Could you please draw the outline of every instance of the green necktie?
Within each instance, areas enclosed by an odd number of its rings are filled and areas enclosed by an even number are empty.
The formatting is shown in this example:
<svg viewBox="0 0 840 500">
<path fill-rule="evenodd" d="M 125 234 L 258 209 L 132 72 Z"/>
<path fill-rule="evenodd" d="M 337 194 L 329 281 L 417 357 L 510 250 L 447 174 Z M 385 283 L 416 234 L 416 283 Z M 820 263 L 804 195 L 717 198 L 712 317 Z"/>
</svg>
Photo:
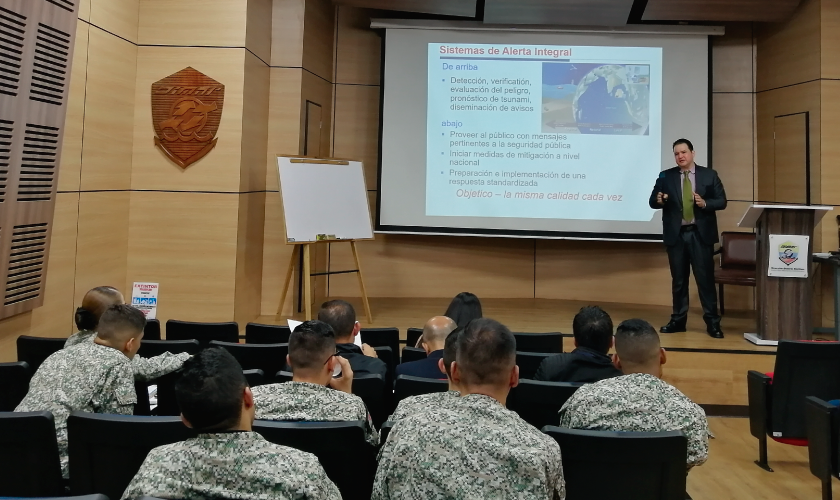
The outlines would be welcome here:
<svg viewBox="0 0 840 500">
<path fill-rule="evenodd" d="M 685 171 L 684 173 L 683 190 L 683 220 L 690 223 L 694 218 L 694 199 L 692 185 L 689 176 L 689 171 Z"/>
</svg>

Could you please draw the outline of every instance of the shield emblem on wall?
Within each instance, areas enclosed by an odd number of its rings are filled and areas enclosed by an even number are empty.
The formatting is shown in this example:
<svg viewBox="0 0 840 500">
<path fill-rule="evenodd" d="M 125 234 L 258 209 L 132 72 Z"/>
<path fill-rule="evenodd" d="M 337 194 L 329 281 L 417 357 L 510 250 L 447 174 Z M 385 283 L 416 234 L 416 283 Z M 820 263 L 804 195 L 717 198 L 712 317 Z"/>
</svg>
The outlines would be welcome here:
<svg viewBox="0 0 840 500">
<path fill-rule="evenodd" d="M 154 144 L 171 160 L 181 167 L 185 168 L 202 158 L 214 148 L 218 139 L 215 137 L 220 125 L 224 101 L 224 85 L 190 67 L 188 67 L 153 84 L 151 88 L 152 114 L 153 124 L 156 134 Z"/>
</svg>

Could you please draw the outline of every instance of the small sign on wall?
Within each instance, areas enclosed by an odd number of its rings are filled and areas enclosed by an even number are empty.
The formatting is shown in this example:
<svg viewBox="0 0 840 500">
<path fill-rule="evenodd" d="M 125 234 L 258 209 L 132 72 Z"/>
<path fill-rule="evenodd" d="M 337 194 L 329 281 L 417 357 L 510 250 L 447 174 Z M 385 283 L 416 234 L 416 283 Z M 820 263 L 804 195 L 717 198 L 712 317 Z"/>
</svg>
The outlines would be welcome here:
<svg viewBox="0 0 840 500">
<path fill-rule="evenodd" d="M 156 314 L 159 283 L 139 282 L 134 282 L 133 285 L 131 300 L 131 305 L 143 312 L 147 320 L 156 319 Z"/>
<path fill-rule="evenodd" d="M 810 259 L 809 250 L 809 236 L 799 235 L 771 235 L 769 237 L 769 257 L 768 276 L 773 277 L 807 278 Z"/>
</svg>

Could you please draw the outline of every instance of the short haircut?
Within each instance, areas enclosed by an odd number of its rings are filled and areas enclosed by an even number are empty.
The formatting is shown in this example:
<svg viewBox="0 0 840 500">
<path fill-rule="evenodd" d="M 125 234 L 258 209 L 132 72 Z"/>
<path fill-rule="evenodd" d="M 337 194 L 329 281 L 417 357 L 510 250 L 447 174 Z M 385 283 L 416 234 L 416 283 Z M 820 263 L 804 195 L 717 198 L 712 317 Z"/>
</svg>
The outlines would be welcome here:
<svg viewBox="0 0 840 500">
<path fill-rule="evenodd" d="M 122 295 L 116 288 L 108 286 L 99 286 L 88 291 L 84 297 L 81 305 L 76 311 L 74 318 L 76 326 L 80 330 L 86 330 L 95 331 L 102 315 L 109 306 L 122 303 Z"/>
<path fill-rule="evenodd" d="M 690 140 L 684 138 L 680 138 L 673 143 L 672 148 L 673 150 L 677 145 L 681 144 L 685 144 L 691 152 L 695 151 L 693 145 Z"/>
<path fill-rule="evenodd" d="M 598 306 L 587 306 L 580 309 L 573 319 L 573 332 L 576 342 L 579 347 L 585 347 L 596 351 L 605 354 L 609 351 L 613 334 L 613 323 L 608 313 Z"/>
<path fill-rule="evenodd" d="M 291 366 L 293 370 L 302 369 L 321 368 L 331 353 L 335 353 L 335 334 L 329 324 L 318 320 L 310 320 L 298 325 L 290 336 L 288 352 Z"/>
<path fill-rule="evenodd" d="M 452 299 L 444 315 L 455 321 L 458 327 L 465 328 L 470 321 L 483 317 L 482 308 L 481 304 L 477 296 L 468 292 L 461 292 Z"/>
<path fill-rule="evenodd" d="M 175 384 L 175 394 L 183 417 L 195 430 L 202 432 L 227 430 L 238 426 L 241 417 L 244 389 L 248 385 L 240 365 L 232 355 L 222 348 L 207 348 L 185 361 L 180 377 Z"/>
<path fill-rule="evenodd" d="M 451 375 L 451 363 L 456 361 L 458 340 L 463 329 L 457 328 L 448 334 L 445 340 L 445 344 L 443 352 L 443 357 L 444 367 L 448 375 Z"/>
<path fill-rule="evenodd" d="M 318 320 L 327 324 L 331 327 L 336 338 L 342 339 L 352 334 L 356 321 L 356 315 L 355 310 L 351 304 L 343 300 L 332 300 L 323 303 L 318 314 Z"/>
<path fill-rule="evenodd" d="M 422 336 L 422 341 L 428 344 L 433 343 L 443 343 L 451 332 L 458 326 L 451 318 L 438 316 L 437 316 L 430 319 L 424 326 Z"/>
<path fill-rule="evenodd" d="M 624 362 L 639 365 L 650 363 L 659 358 L 661 345 L 658 333 L 650 323 L 641 319 L 628 319 L 618 325 L 615 336 L 615 349 L 620 359 Z"/>
<path fill-rule="evenodd" d="M 131 306 L 122 304 L 109 306 L 102 315 L 100 319 L 97 332 L 97 336 L 104 340 L 127 340 L 131 337 L 136 337 L 142 333 L 146 324 L 146 319 L 143 312 Z"/>
<path fill-rule="evenodd" d="M 510 371 L 516 364 L 516 342 L 514 336 L 508 328 L 497 321 L 490 319 L 477 319 L 470 322 L 468 326 L 460 333 L 457 344 L 456 360 L 460 369 L 462 382 L 469 385 L 502 384 L 508 381 L 510 376 Z"/>
</svg>

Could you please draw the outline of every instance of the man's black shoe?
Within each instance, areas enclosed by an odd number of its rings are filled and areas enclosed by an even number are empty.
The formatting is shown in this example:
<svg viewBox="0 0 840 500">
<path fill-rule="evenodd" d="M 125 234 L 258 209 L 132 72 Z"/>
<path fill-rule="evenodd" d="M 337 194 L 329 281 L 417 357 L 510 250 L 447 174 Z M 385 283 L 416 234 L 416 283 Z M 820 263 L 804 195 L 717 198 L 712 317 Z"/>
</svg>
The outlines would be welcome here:
<svg viewBox="0 0 840 500">
<path fill-rule="evenodd" d="M 670 321 L 668 324 L 660 328 L 660 333 L 672 333 L 685 332 L 686 328 L 685 324 L 678 323 L 674 321 Z"/>
<path fill-rule="evenodd" d="M 709 325 L 707 328 L 707 332 L 709 336 L 713 338 L 720 339 L 724 338 L 724 335 L 719 325 L 715 324 L 716 325 Z"/>
</svg>

